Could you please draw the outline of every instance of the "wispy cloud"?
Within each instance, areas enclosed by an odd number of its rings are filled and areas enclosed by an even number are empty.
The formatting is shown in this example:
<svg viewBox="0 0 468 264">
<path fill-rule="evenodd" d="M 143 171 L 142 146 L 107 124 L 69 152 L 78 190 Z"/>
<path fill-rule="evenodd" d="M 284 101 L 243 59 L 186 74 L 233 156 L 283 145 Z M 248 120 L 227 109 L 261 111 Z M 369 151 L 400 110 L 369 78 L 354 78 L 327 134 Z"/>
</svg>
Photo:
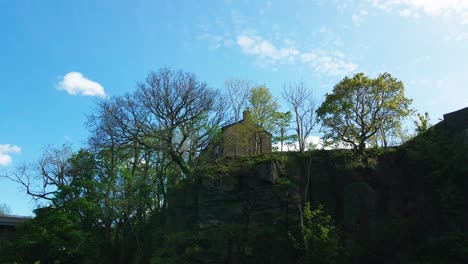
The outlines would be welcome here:
<svg viewBox="0 0 468 264">
<path fill-rule="evenodd" d="M 272 61 L 276 61 L 284 59 L 292 59 L 300 53 L 298 49 L 292 48 L 278 48 L 269 41 L 265 40 L 258 36 L 239 35 L 236 42 L 246 54 L 254 55 L 259 57 L 263 59 L 267 59 Z"/>
<path fill-rule="evenodd" d="M 106 95 L 104 89 L 102 85 L 96 82 L 86 78 L 82 73 L 78 72 L 68 72 L 63 78 L 64 79 L 57 84 L 57 89 L 66 91 L 68 94 L 73 95 L 96 96 L 105 97 Z"/>
<path fill-rule="evenodd" d="M 259 13 L 261 15 L 263 15 L 272 9 L 272 2 L 270 1 L 266 1 L 263 7 L 260 8 Z"/>
<path fill-rule="evenodd" d="M 415 108 L 423 111 L 427 111 L 432 115 L 431 119 L 435 120 L 442 118 L 443 114 L 447 113 L 466 107 L 468 104 L 468 91 L 465 85 L 468 81 L 468 76 L 462 71 L 452 71 L 449 73 L 443 73 L 433 78 L 426 78 L 410 80 L 409 85 L 412 89 L 408 89 L 408 97 L 415 98 L 414 103 Z"/>
<path fill-rule="evenodd" d="M 300 57 L 302 62 L 306 63 L 312 67 L 316 72 L 328 74 L 338 76 L 342 75 L 346 75 L 354 71 L 358 68 L 357 64 L 344 60 L 341 55 L 339 57 L 336 53 L 332 55 L 322 54 L 322 52 L 309 52 L 307 53 L 302 53 Z"/>
<path fill-rule="evenodd" d="M 296 48 L 287 46 L 285 47 L 278 47 L 271 42 L 257 35 L 238 35 L 236 43 L 244 53 L 255 57 L 260 61 L 264 63 L 274 64 L 279 63 L 294 63 L 298 62 L 312 67 L 314 71 L 331 75 L 345 75 L 357 69 L 358 65 L 345 60 L 345 56 L 339 52 L 335 52 L 334 54 L 329 54 L 323 50 L 319 50 L 303 52 Z"/>
<path fill-rule="evenodd" d="M 397 10 L 401 16 L 408 16 L 419 17 L 420 15 L 435 16 L 447 17 L 448 16 L 457 16 L 459 19 L 461 24 L 468 24 L 468 1 L 464 0 L 372 0 L 372 4 L 376 7 L 383 10 L 390 11 Z"/>
<path fill-rule="evenodd" d="M 468 40 L 468 32 L 458 32 L 460 33 L 456 33 L 448 35 L 445 39 L 445 40 L 452 41 L 463 41 Z"/>
<path fill-rule="evenodd" d="M 12 163 L 12 159 L 10 154 L 17 154 L 21 152 L 21 150 L 18 146 L 14 145 L 6 144 L 0 144 L 0 166 L 7 166 Z"/>
<path fill-rule="evenodd" d="M 340 36 L 326 26 L 322 26 L 318 32 L 312 32 L 308 37 L 301 34 L 300 38 L 296 36 L 296 32 L 291 32 L 284 29 L 278 24 L 269 24 L 268 29 L 259 32 L 258 28 L 251 26 L 256 24 L 243 14 L 235 10 L 230 10 L 228 17 L 215 17 L 211 23 L 205 23 L 200 26 L 201 32 L 197 38 L 208 41 L 211 49 L 215 50 L 224 48 L 229 49 L 239 49 L 242 53 L 255 59 L 256 63 L 263 67 L 271 67 L 271 71 L 279 71 L 279 65 L 286 64 L 309 68 L 315 73 L 323 73 L 324 75 L 335 76 L 346 75 L 354 71 L 358 68 L 357 64 L 350 61 L 345 55 L 338 51 L 339 47 L 343 47 L 344 44 Z M 270 1 L 266 1 L 264 6 L 268 9 L 273 7 Z M 363 17 L 368 14 L 362 7 L 359 15 Z"/>
<path fill-rule="evenodd" d="M 364 20 L 365 16 L 369 15 L 367 14 L 369 13 L 365 10 L 360 10 L 359 12 L 352 15 L 352 21 L 355 26 L 359 26 Z"/>
<path fill-rule="evenodd" d="M 233 41 L 228 33 L 220 35 L 213 34 L 206 32 L 204 33 L 199 35 L 198 38 L 204 40 L 208 40 L 211 44 L 210 48 L 213 49 L 217 49 L 223 47 L 229 48 L 233 46 L 234 45 L 234 41 Z"/>
</svg>

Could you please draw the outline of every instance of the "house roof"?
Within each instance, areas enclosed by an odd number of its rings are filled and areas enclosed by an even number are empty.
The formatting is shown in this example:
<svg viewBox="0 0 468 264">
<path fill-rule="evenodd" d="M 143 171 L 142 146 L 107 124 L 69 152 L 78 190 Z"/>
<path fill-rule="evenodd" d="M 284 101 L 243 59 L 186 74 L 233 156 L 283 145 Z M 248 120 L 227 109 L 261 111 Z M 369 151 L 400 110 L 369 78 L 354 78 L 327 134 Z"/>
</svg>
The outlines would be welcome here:
<svg viewBox="0 0 468 264">
<path fill-rule="evenodd" d="M 445 124 L 449 127 L 455 129 L 463 129 L 468 128 L 468 107 L 449 113 L 443 115 Z"/>
<path fill-rule="evenodd" d="M 28 217 L 12 215 L 0 215 L 0 226 L 16 226 L 21 223 L 28 219 Z"/>
<path fill-rule="evenodd" d="M 228 128 L 235 125 L 241 124 L 243 121 L 244 123 L 244 119 L 240 120 L 231 124 L 226 125 L 221 128 L 222 131 L 223 129 L 223 131 Z M 274 136 L 271 133 L 264 128 L 258 125 L 256 126 L 259 128 L 260 128 L 270 136 Z"/>
</svg>

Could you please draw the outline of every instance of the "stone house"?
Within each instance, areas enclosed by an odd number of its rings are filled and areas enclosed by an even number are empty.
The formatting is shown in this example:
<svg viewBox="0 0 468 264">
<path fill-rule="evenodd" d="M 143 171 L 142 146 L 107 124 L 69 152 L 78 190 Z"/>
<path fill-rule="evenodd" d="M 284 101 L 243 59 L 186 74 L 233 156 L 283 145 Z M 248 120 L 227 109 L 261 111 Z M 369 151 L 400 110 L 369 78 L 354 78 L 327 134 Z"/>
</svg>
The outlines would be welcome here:
<svg viewBox="0 0 468 264">
<path fill-rule="evenodd" d="M 270 153 L 272 152 L 272 134 L 263 128 L 258 126 L 253 122 L 251 114 L 249 110 L 245 110 L 243 113 L 243 119 L 232 124 L 222 127 L 221 132 L 205 149 L 201 155 L 211 158 L 230 157 Z"/>
</svg>

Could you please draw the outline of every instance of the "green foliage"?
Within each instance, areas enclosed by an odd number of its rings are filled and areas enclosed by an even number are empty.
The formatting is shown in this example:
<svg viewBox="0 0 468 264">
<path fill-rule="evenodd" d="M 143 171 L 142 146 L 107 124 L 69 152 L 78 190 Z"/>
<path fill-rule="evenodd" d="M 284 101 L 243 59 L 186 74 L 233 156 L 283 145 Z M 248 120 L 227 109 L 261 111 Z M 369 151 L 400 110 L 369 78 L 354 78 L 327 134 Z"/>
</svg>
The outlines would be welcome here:
<svg viewBox="0 0 468 264">
<path fill-rule="evenodd" d="M 334 144 L 340 143 L 349 144 L 356 150 L 363 151 L 369 139 L 376 135 L 379 131 L 384 132 L 392 127 L 396 127 L 401 123 L 402 119 L 408 116 L 411 112 L 410 106 L 411 100 L 405 97 L 403 83 L 387 73 L 381 74 L 375 79 L 369 78 L 362 73 L 358 73 L 351 78 L 346 77 L 335 86 L 331 94 L 326 94 L 325 100 L 317 110 L 318 119 L 322 122 L 322 128 L 325 132 L 324 137 L 326 142 Z"/>
<path fill-rule="evenodd" d="M 468 197 L 468 153 L 465 134 L 429 126 L 427 115 L 418 115 L 418 137 L 397 149 L 377 147 L 401 128 L 401 122 L 411 111 L 403 92 L 403 84 L 388 74 L 382 74 L 373 80 L 359 73 L 338 83 L 317 112 L 332 143 L 346 142 L 365 155 L 356 155 L 348 149 L 334 150 L 316 150 L 304 153 L 275 153 L 214 160 L 193 160 L 208 140 L 219 135 L 219 109 L 213 100 L 218 94 L 199 82 L 195 90 L 178 86 L 173 77 L 190 80 L 195 76 L 164 70 L 157 74 L 151 74 L 138 93 L 105 102 L 95 122 L 89 150 L 82 149 L 70 156 L 71 148 L 51 151 L 42 161 L 46 165 L 20 182 L 27 183 L 36 176 L 56 188 L 42 188 L 50 202 L 48 206 L 35 210 L 36 216 L 18 227 L 18 238 L 2 251 L 1 263 L 307 263 L 340 263 L 350 250 L 352 263 L 393 263 L 397 262 L 432 263 L 467 263 L 468 236 L 466 232 Z M 279 105 L 265 86 L 251 88 L 249 98 L 252 114 L 249 118 L 254 132 L 260 125 L 276 133 L 275 141 L 282 142 L 288 140 L 288 126 L 291 119 L 291 112 L 277 112 Z M 256 178 L 258 165 L 269 165 L 273 162 L 280 176 L 274 183 Z M 345 228 L 346 248 L 340 247 L 340 233 L 331 216 L 321 205 L 312 210 L 309 200 L 316 204 L 325 204 Z M 160 76 L 172 79 L 173 88 L 157 85 Z M 311 128 L 314 123 L 309 121 L 298 125 Z M 364 149 L 370 141 L 374 141 L 375 148 Z M 300 198 L 305 204 L 300 219 Z M 309 107 L 300 113 L 312 114 Z M 243 135 L 245 127 L 234 132 Z M 203 100 L 198 100 L 200 92 L 204 92 Z M 397 171 L 389 176 L 385 170 Z M 0 214 L 6 211 L 1 205 Z"/>
<path fill-rule="evenodd" d="M 273 130 L 275 115 L 279 107 L 278 103 L 273 97 L 269 89 L 265 86 L 259 86 L 251 88 L 250 93 L 248 100 L 251 108 L 253 122 L 260 127 L 262 127 L 269 131 Z"/>
<path fill-rule="evenodd" d="M 291 122 L 292 116 L 291 112 L 287 111 L 289 112 L 275 112 L 274 117 L 274 134 L 273 141 L 274 143 L 278 143 L 280 144 L 278 150 L 282 152 L 284 144 L 289 142 L 295 139 L 295 135 L 288 134 L 289 128 Z"/>
<path fill-rule="evenodd" d="M 416 127 L 416 132 L 417 134 L 421 134 L 427 131 L 430 126 L 429 120 L 430 121 L 429 115 L 426 111 L 424 114 L 417 113 L 417 116 L 418 120 L 414 122 L 414 124 Z"/>
<path fill-rule="evenodd" d="M 424 181 L 434 187 L 434 194 L 437 198 L 438 205 L 440 212 L 439 216 L 446 222 L 448 226 L 455 227 L 463 225 L 463 219 L 468 220 L 468 214 L 464 213 L 464 209 L 467 205 L 468 197 L 468 182 L 465 175 L 468 175 L 468 146 L 465 142 L 465 137 L 463 133 L 454 133 L 438 127 L 431 127 L 425 132 L 413 140 L 412 144 L 405 148 L 410 159 L 422 165 Z"/>
<path fill-rule="evenodd" d="M 298 254 L 302 253 L 296 248 L 291 235 L 297 228 L 297 227 L 289 225 L 285 215 L 274 211 L 272 212 L 264 212 L 263 218 L 260 223 L 262 223 L 249 233 L 247 245 L 248 261 L 240 262 L 241 263 L 270 263 L 274 264 L 289 263 L 294 263 L 298 262 L 300 258 Z"/>
<path fill-rule="evenodd" d="M 297 186 L 288 179 L 286 178 L 277 178 L 275 182 L 275 187 L 281 190 L 285 190 L 292 189 Z"/>
<path fill-rule="evenodd" d="M 304 263 L 337 263 L 340 254 L 339 235 L 337 228 L 336 228 L 330 215 L 325 212 L 323 206 L 319 205 L 315 210 L 311 210 L 310 203 L 306 202 L 303 211 L 303 225 L 302 232 L 305 254 Z"/>
<path fill-rule="evenodd" d="M 181 232 L 171 232 L 166 234 L 163 241 L 159 241 L 160 243 L 162 242 L 162 246 L 158 247 L 156 251 L 152 255 L 150 263 L 159 264 L 191 263 L 199 256 L 201 249 L 197 241 L 197 237 L 195 233 L 190 231 L 185 231 Z"/>
<path fill-rule="evenodd" d="M 79 226 L 77 219 L 73 219 L 69 214 L 60 209 L 49 207 L 46 207 L 35 210 L 36 217 L 25 222 L 18 228 L 19 238 L 10 245 L 6 250 L 6 254 L 7 262 L 28 263 L 33 263 L 37 261 L 41 263 L 89 263 L 97 260 L 99 244 L 100 239 L 89 231 Z"/>
</svg>

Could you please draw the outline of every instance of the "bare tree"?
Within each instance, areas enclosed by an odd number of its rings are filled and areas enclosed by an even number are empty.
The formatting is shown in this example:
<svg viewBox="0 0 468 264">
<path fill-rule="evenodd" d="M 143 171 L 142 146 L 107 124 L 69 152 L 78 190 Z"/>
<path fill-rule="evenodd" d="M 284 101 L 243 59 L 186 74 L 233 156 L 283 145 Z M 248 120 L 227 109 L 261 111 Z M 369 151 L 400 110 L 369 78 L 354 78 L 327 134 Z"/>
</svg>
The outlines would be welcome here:
<svg viewBox="0 0 468 264">
<path fill-rule="evenodd" d="M 9 206 L 7 204 L 3 203 L 1 204 L 0 205 L 0 216 L 3 215 L 11 214 L 10 213 L 11 211 Z"/>
<path fill-rule="evenodd" d="M 204 82 L 200 82 L 194 74 L 166 69 L 162 69 L 157 72 L 151 72 L 145 82 L 139 83 L 135 98 L 145 119 L 141 121 L 145 138 L 153 138 L 161 141 L 170 158 L 180 169 L 184 175 L 190 175 L 196 157 L 200 152 L 211 140 L 220 126 L 225 114 L 225 105 L 222 101 L 220 93 L 216 90 L 210 89 Z"/>
<path fill-rule="evenodd" d="M 247 108 L 249 95 L 252 84 L 250 81 L 236 78 L 230 78 L 224 82 L 227 93 L 227 100 L 229 104 L 229 115 L 228 117 L 230 122 L 236 122 L 240 120 L 242 116 L 242 112 Z"/>
<path fill-rule="evenodd" d="M 34 200 L 39 202 L 44 201 L 50 201 L 54 198 L 56 193 L 63 187 L 69 185 L 72 179 L 68 174 L 69 166 L 68 161 L 72 154 L 72 150 L 70 145 L 63 145 L 62 148 L 57 148 L 51 145 L 49 145 L 45 150 L 38 162 L 33 164 L 20 166 L 15 170 L 4 175 L 3 176 L 19 184 L 23 187 L 27 194 L 31 196 Z"/>
<path fill-rule="evenodd" d="M 288 87 L 284 86 L 282 93 L 282 98 L 286 101 L 293 113 L 293 118 L 295 125 L 294 131 L 295 130 L 299 146 L 299 151 L 304 152 L 306 148 L 306 140 L 310 135 L 316 123 L 315 111 L 316 105 L 316 101 L 313 96 L 311 91 L 303 80 L 302 80 Z"/>
</svg>

